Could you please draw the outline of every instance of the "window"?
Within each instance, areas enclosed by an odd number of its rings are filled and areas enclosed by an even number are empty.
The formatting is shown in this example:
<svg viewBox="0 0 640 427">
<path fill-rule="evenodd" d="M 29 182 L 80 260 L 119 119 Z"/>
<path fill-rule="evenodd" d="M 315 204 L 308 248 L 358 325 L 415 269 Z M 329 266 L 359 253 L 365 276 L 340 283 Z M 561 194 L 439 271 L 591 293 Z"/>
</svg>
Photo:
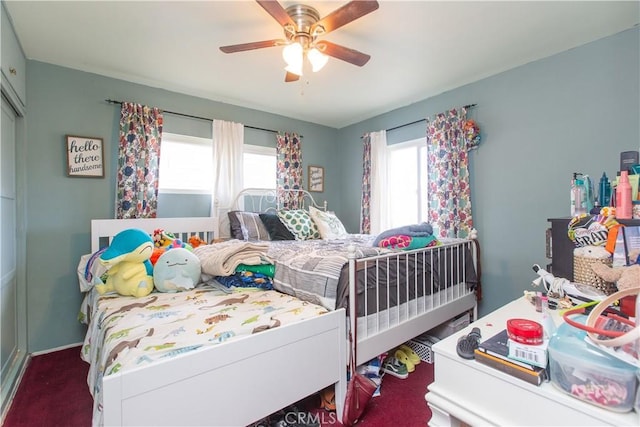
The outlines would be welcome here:
<svg viewBox="0 0 640 427">
<path fill-rule="evenodd" d="M 425 137 L 415 140 L 388 146 L 387 173 L 389 201 L 389 211 L 391 227 L 395 227 L 427 221 L 428 196 L 427 173 L 427 150 Z"/>
<path fill-rule="evenodd" d="M 211 139 L 174 134 L 164 132 L 162 137 L 161 148 L 159 186 L 160 193 L 211 194 L 213 181 L 213 174 L 212 143 Z M 245 144 L 243 158 L 244 188 L 276 188 L 276 166 L 277 156 L 275 148 L 257 146 Z"/>
<path fill-rule="evenodd" d="M 245 145 L 243 153 L 243 183 L 245 188 L 264 188 L 275 189 L 277 180 L 276 176 L 277 164 L 277 155 L 276 148 L 266 147 L 251 145 Z"/>
<path fill-rule="evenodd" d="M 160 192 L 175 193 L 211 193 L 213 182 L 212 153 L 212 143 L 210 139 L 167 133 L 163 133 L 161 143 L 159 187 Z"/>
</svg>

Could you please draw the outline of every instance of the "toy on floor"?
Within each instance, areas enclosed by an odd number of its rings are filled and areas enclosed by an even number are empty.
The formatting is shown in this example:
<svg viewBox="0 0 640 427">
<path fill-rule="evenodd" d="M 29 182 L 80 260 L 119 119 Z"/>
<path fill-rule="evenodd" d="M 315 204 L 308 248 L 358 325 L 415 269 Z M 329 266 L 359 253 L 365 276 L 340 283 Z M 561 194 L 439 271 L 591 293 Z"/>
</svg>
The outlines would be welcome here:
<svg viewBox="0 0 640 427">
<path fill-rule="evenodd" d="M 99 293 L 103 294 L 114 291 L 121 295 L 128 296 L 142 297 L 148 295 L 154 289 L 153 276 L 153 268 L 149 260 L 152 254 L 154 246 L 152 238 L 144 231 L 140 229 L 126 229 L 115 235 L 110 245 L 100 256 L 100 263 L 108 268 L 106 283 L 94 286 Z"/>
</svg>

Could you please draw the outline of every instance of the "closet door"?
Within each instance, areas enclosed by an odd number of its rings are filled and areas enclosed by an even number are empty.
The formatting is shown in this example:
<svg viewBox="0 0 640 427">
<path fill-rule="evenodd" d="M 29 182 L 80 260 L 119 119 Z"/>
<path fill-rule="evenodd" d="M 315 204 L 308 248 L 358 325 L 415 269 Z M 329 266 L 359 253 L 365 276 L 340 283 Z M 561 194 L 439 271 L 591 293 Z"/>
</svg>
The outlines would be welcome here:
<svg viewBox="0 0 640 427">
<path fill-rule="evenodd" d="M 17 204 L 16 195 L 16 113 L 2 96 L 1 136 L 0 147 L 0 300 L 1 311 L 0 316 L 1 339 L 0 348 L 1 384 L 3 391 L 6 390 L 7 382 L 12 383 L 13 371 L 20 352 L 19 319 L 24 318 L 25 313 L 20 313 L 18 301 L 19 297 L 17 281 L 16 211 Z M 3 394 L 3 399 L 7 397 Z"/>
</svg>

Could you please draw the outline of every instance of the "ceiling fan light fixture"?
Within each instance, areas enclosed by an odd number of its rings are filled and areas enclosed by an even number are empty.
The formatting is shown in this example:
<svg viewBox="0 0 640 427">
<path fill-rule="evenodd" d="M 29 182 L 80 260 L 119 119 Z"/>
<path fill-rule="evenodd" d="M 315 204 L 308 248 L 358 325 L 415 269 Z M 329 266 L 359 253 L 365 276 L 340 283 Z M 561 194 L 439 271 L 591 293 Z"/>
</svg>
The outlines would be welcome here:
<svg viewBox="0 0 640 427">
<path fill-rule="evenodd" d="M 302 68 L 303 56 L 303 48 L 300 43 L 295 42 L 285 46 L 282 52 L 283 58 L 288 66 L 292 66 L 297 67 L 299 63 L 299 68 Z"/>
<path fill-rule="evenodd" d="M 288 65 L 285 67 L 285 71 L 296 75 L 301 76 L 303 75 L 303 71 L 302 62 L 298 64 L 292 65 Z"/>
<path fill-rule="evenodd" d="M 318 50 L 318 49 L 314 47 L 307 52 L 307 57 L 312 66 L 312 71 L 315 72 L 319 71 L 327 64 L 329 57 Z"/>
<path fill-rule="evenodd" d="M 328 63 L 328 56 L 362 67 L 369 61 L 370 56 L 359 51 L 324 40 L 320 40 L 316 46 L 316 39 L 325 35 L 380 8 L 377 0 L 351 0 L 322 18 L 315 8 L 300 4 L 291 5 L 285 9 L 279 0 L 255 0 L 282 28 L 284 32 L 284 39 L 265 40 L 226 46 L 221 46 L 220 50 L 225 53 L 231 53 L 247 51 L 284 45 L 282 55 L 285 62 L 287 73 L 285 77 L 285 82 L 298 81 L 303 72 L 305 56 L 308 60 L 314 73 L 320 70 Z"/>
</svg>

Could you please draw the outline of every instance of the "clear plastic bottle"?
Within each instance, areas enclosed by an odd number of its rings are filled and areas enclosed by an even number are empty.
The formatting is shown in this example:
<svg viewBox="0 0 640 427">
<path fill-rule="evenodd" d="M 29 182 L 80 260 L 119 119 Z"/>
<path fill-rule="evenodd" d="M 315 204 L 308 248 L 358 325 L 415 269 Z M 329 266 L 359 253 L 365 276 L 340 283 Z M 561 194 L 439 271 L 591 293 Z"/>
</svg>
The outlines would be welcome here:
<svg viewBox="0 0 640 427">
<path fill-rule="evenodd" d="M 583 214 L 587 212 L 584 205 L 583 190 L 583 181 L 577 176 L 582 176 L 582 174 L 573 172 L 573 178 L 571 182 L 571 216 L 575 216 Z"/>
<path fill-rule="evenodd" d="M 582 190 L 582 201 L 583 201 L 582 205 L 584 209 L 584 213 L 590 213 L 591 209 L 593 209 L 594 205 L 594 198 L 593 185 L 589 175 L 583 175 L 582 179 L 583 183 Z"/>
<path fill-rule="evenodd" d="M 620 175 L 616 189 L 616 219 L 632 219 L 632 191 L 628 176 L 628 171 L 620 171 Z"/>
</svg>

